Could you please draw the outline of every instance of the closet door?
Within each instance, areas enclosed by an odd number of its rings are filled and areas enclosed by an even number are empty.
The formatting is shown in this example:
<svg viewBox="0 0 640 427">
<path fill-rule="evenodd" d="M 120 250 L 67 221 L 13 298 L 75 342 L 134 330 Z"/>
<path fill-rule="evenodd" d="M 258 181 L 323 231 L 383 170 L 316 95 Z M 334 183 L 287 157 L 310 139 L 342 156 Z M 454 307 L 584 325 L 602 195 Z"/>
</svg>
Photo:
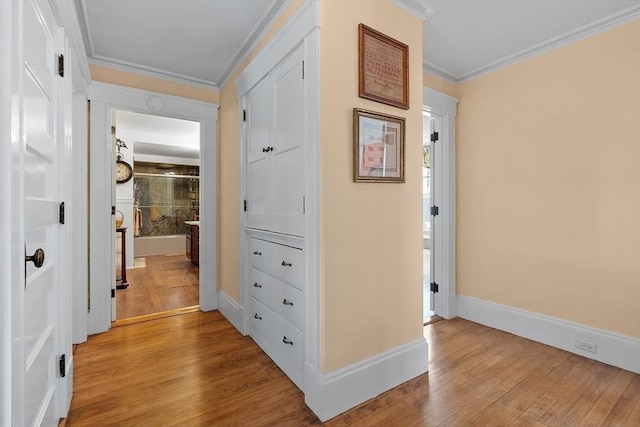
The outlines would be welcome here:
<svg viewBox="0 0 640 427">
<path fill-rule="evenodd" d="M 270 197 L 271 187 L 269 160 L 270 134 L 270 113 L 269 78 L 265 77 L 262 81 L 255 86 L 246 96 L 246 102 L 247 122 L 246 129 L 247 167 L 246 171 L 247 201 L 246 226 L 251 228 L 270 230 L 270 206 L 272 202 Z"/>
<path fill-rule="evenodd" d="M 288 57 L 274 69 L 270 76 L 271 82 L 272 103 L 271 152 L 271 165 L 272 187 L 271 191 L 272 203 L 272 231 L 300 236 L 304 236 L 304 171 L 303 142 L 305 123 L 305 96 L 303 74 L 304 47 L 300 46 Z"/>
</svg>

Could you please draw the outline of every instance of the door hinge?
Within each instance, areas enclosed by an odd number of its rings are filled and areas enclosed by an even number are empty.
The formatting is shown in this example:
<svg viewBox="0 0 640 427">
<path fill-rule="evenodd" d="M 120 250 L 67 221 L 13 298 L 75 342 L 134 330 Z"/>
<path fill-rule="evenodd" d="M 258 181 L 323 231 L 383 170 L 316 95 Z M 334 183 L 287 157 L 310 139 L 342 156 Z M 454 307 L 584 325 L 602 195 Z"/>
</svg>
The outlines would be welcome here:
<svg viewBox="0 0 640 427">
<path fill-rule="evenodd" d="M 306 214 L 306 198 L 304 195 L 302 198 L 303 215 Z"/>
<path fill-rule="evenodd" d="M 115 215 L 116 213 L 116 208 L 115 206 L 111 206 L 111 215 Z"/>
<path fill-rule="evenodd" d="M 438 293 L 439 291 L 439 285 L 435 282 L 431 282 L 430 285 L 430 291 L 434 293 Z"/>
<path fill-rule="evenodd" d="M 59 368 L 60 376 L 64 378 L 66 375 L 66 355 L 64 354 L 62 354 L 59 359 Z"/>
<path fill-rule="evenodd" d="M 116 294 L 116 289 L 112 288 L 111 291 L 111 298 L 115 298 Z"/>
<path fill-rule="evenodd" d="M 243 109 L 243 122 L 246 122 L 247 120 L 247 113 L 245 109 Z"/>
<path fill-rule="evenodd" d="M 431 142 L 435 142 L 439 140 L 439 133 L 437 132 L 433 132 L 432 134 L 431 132 L 430 140 Z"/>
<path fill-rule="evenodd" d="M 59 55 L 58 58 L 58 73 L 60 77 L 64 77 L 64 55 Z"/>
<path fill-rule="evenodd" d="M 434 205 L 435 206 L 431 206 L 430 210 L 430 214 L 431 216 L 435 216 L 439 215 L 439 207 Z"/>
<path fill-rule="evenodd" d="M 244 212 L 248 211 L 247 210 L 247 201 L 245 198 L 243 205 Z"/>
<path fill-rule="evenodd" d="M 61 202 L 59 206 L 59 223 L 61 224 L 65 224 L 65 202 Z"/>
<path fill-rule="evenodd" d="M 305 77 L 305 62 L 303 59 L 302 64 L 302 79 L 306 78 Z"/>
</svg>

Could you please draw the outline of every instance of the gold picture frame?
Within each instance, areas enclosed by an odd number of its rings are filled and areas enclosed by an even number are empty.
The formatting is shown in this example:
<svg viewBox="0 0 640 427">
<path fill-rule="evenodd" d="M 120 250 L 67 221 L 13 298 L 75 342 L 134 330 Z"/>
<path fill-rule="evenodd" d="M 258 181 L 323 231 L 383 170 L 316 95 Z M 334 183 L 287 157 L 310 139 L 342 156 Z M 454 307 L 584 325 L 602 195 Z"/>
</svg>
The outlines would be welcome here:
<svg viewBox="0 0 640 427">
<path fill-rule="evenodd" d="M 407 45 L 389 37 L 363 24 L 359 24 L 359 97 L 369 99 L 404 109 L 409 109 L 409 74 L 408 61 L 409 49 Z"/>
<path fill-rule="evenodd" d="M 405 182 L 404 168 L 405 150 L 405 118 L 380 113 L 363 109 L 353 108 L 353 182 L 377 182 L 400 183 Z"/>
</svg>

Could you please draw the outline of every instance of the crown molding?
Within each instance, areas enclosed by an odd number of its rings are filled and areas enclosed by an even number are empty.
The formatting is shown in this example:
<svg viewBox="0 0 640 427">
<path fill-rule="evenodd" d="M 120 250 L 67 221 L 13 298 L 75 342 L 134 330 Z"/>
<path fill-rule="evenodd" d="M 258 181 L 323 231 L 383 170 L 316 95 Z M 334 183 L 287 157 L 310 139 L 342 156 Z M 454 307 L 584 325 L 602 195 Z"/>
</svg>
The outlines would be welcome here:
<svg viewBox="0 0 640 427">
<path fill-rule="evenodd" d="M 444 80 L 450 83 L 454 84 L 458 83 L 458 80 L 452 73 L 425 60 L 423 63 L 423 72 Z"/>
<path fill-rule="evenodd" d="M 401 8 L 423 21 L 427 19 L 437 13 L 437 12 L 428 5 L 427 1 L 423 0 L 390 0 L 390 2 L 397 6 Z"/>
<path fill-rule="evenodd" d="M 254 49 L 263 38 L 267 32 L 273 25 L 287 7 L 291 4 L 292 0 L 272 0 L 270 6 L 267 8 L 254 27 L 240 45 L 239 49 L 235 52 L 218 81 L 218 86 L 221 87 L 226 83 L 228 78 L 236 71 L 239 66 Z"/>
<path fill-rule="evenodd" d="M 601 19 L 585 25 L 555 37 L 549 39 L 538 44 L 505 57 L 481 67 L 475 69 L 463 75 L 459 76 L 453 75 L 456 84 L 468 81 L 499 70 L 506 67 L 533 57 L 553 50 L 612 28 L 633 20 L 640 16 L 640 3 L 629 8 Z"/>
<path fill-rule="evenodd" d="M 199 87 L 212 90 L 219 90 L 218 86 L 213 82 L 193 77 L 141 65 L 100 56 L 89 58 L 89 63 L 96 65 L 145 76 L 181 84 Z"/>
</svg>

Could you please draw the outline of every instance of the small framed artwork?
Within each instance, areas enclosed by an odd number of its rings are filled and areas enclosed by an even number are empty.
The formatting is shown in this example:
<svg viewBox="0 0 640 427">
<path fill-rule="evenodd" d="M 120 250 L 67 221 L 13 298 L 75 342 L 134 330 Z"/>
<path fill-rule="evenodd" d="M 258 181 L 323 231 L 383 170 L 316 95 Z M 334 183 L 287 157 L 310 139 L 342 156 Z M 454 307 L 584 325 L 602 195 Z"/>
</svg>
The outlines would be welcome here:
<svg viewBox="0 0 640 427">
<path fill-rule="evenodd" d="M 400 183 L 405 182 L 404 171 L 405 129 L 405 118 L 393 116 L 361 109 L 353 108 L 353 159 L 354 163 L 353 174 L 353 182 L 393 182 Z"/>
<path fill-rule="evenodd" d="M 409 94 L 408 90 L 409 80 L 408 59 L 409 51 L 407 45 L 389 37 L 363 24 L 359 24 L 359 96 L 365 98 L 409 110 Z"/>
</svg>

